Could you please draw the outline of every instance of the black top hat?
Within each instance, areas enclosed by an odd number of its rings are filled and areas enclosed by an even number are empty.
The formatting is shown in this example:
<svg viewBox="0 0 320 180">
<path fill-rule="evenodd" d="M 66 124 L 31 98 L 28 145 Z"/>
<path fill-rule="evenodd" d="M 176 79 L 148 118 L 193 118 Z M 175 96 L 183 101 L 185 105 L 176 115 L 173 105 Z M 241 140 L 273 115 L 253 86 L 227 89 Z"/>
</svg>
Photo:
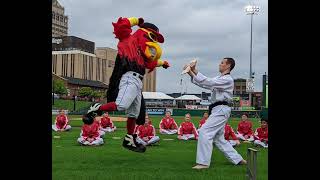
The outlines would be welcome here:
<svg viewBox="0 0 320 180">
<path fill-rule="evenodd" d="M 164 37 L 160 34 L 159 29 L 156 25 L 155 25 L 151 23 L 145 22 L 141 25 L 139 26 L 142 28 L 143 28 L 147 29 L 151 31 L 157 35 L 157 40 L 159 43 L 163 43 L 164 41 Z"/>
</svg>

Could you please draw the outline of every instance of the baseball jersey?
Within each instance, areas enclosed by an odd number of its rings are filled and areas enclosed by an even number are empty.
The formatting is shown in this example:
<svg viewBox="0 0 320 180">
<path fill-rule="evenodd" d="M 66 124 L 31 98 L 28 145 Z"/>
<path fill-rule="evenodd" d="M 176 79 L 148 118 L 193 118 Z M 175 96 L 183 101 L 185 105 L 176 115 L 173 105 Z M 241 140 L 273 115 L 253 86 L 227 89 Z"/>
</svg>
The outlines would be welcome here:
<svg viewBox="0 0 320 180">
<path fill-rule="evenodd" d="M 59 115 L 56 117 L 56 121 L 55 123 L 57 128 L 60 129 L 64 129 L 68 123 L 68 119 L 66 115 Z"/>
<path fill-rule="evenodd" d="M 159 126 L 160 126 L 160 129 L 178 129 L 178 127 L 176 123 L 173 118 L 169 117 L 171 118 L 166 118 L 166 117 L 162 119 Z"/>
<path fill-rule="evenodd" d="M 82 126 L 82 135 L 84 139 L 85 137 L 85 139 L 89 137 L 90 138 L 96 138 L 100 137 L 99 130 L 99 123 L 96 121 L 94 121 L 91 125 L 85 124 Z"/>
<path fill-rule="evenodd" d="M 264 128 L 264 129 L 260 127 L 261 128 L 257 128 L 254 134 L 254 138 L 257 140 L 264 140 L 268 141 L 268 128 Z"/>
<path fill-rule="evenodd" d="M 253 135 L 252 126 L 252 122 L 248 120 L 242 121 L 244 120 L 241 120 L 238 125 L 238 130 L 237 128 L 238 133 L 245 135 Z"/>
<path fill-rule="evenodd" d="M 149 125 L 139 125 L 137 128 L 136 134 L 137 132 L 137 134 L 140 138 L 147 137 L 150 139 L 155 136 L 155 130 L 154 126 L 147 124 Z"/>
<path fill-rule="evenodd" d="M 102 128 L 111 127 L 109 128 L 114 128 L 114 125 L 112 121 L 109 117 L 102 117 L 100 120 L 100 124 Z"/>
<path fill-rule="evenodd" d="M 204 123 L 205 123 L 207 119 L 203 118 L 202 118 L 199 123 L 199 128 L 201 128 Z"/>
<path fill-rule="evenodd" d="M 178 130 L 178 135 L 189 134 L 193 134 L 197 137 L 198 137 L 198 133 L 193 123 L 189 121 L 189 122 L 186 121 L 182 123 L 181 124 Z"/>
<path fill-rule="evenodd" d="M 231 75 L 229 74 L 217 76 L 213 78 L 209 78 L 200 73 L 199 71 L 195 77 L 191 77 L 191 82 L 203 88 L 208 89 L 212 91 L 211 98 L 211 103 L 214 103 L 220 101 L 224 101 L 231 102 L 232 100 L 234 85 L 234 81 Z"/>
<path fill-rule="evenodd" d="M 238 140 L 237 136 L 236 136 L 232 127 L 228 124 L 226 124 L 225 127 L 225 131 L 224 136 L 226 140 Z"/>
</svg>

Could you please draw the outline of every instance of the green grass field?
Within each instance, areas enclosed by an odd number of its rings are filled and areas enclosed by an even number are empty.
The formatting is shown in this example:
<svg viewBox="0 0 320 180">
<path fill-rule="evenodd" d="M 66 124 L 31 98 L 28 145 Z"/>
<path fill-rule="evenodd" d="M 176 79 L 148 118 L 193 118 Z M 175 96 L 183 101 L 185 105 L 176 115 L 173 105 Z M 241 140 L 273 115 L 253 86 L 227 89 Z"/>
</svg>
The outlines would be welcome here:
<svg viewBox="0 0 320 180">
<path fill-rule="evenodd" d="M 82 121 L 77 119 L 81 116 L 69 116 L 71 126 L 74 128 L 69 132 L 53 132 L 52 137 L 57 135 L 61 137 L 60 139 L 53 139 L 52 148 L 52 174 L 54 180 L 105 180 L 109 179 L 130 180 L 168 179 L 191 180 L 191 179 L 204 180 L 212 179 L 219 180 L 246 180 L 246 166 L 236 166 L 230 163 L 216 147 L 213 151 L 210 169 L 198 171 L 190 168 L 195 165 L 196 151 L 196 141 L 178 141 L 175 135 L 160 135 L 157 129 L 157 134 L 161 139 L 159 145 L 148 147 L 146 153 L 136 153 L 125 149 L 121 146 L 123 137 L 126 133 L 125 126 L 127 122 L 114 122 L 118 129 L 116 132 L 106 135 L 104 139 L 105 144 L 99 147 L 86 147 L 78 145 L 76 140 L 79 136 Z M 259 180 L 268 180 L 268 149 L 259 148 L 257 163 L 258 161 L 257 175 Z M 244 143 L 235 149 L 246 159 L 247 148 L 254 146 L 251 144 Z M 161 117 L 157 116 L 151 116 L 152 124 L 157 128 L 160 121 Z M 240 119 L 230 119 L 229 123 L 235 130 Z M 183 121 L 183 117 L 174 117 L 178 125 Z M 260 125 L 257 119 L 252 119 L 255 129 Z M 199 117 L 193 117 L 194 124 L 198 126 Z M 175 139 L 171 141 L 164 141 L 165 138 Z M 112 139 L 112 137 L 119 137 L 122 139 Z M 53 115 L 52 123 L 55 117 Z"/>
</svg>

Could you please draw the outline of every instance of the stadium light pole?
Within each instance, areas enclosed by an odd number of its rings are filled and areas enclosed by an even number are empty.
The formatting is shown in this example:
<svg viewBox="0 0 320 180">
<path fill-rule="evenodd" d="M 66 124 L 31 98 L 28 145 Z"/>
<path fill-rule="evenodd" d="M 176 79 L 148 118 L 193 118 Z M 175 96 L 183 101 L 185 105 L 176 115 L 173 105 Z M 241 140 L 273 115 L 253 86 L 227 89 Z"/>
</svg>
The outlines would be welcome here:
<svg viewBox="0 0 320 180">
<path fill-rule="evenodd" d="M 249 74 L 249 78 L 251 81 L 253 77 L 252 70 L 252 45 L 253 47 L 252 38 L 252 31 L 253 19 L 253 15 L 257 15 L 260 9 L 260 7 L 258 6 L 251 5 L 247 5 L 246 7 L 245 5 L 245 10 L 246 14 L 251 16 L 251 20 L 250 33 L 250 67 Z M 250 90 L 249 95 L 249 100 L 251 107 L 252 105 L 252 93 Z"/>
</svg>

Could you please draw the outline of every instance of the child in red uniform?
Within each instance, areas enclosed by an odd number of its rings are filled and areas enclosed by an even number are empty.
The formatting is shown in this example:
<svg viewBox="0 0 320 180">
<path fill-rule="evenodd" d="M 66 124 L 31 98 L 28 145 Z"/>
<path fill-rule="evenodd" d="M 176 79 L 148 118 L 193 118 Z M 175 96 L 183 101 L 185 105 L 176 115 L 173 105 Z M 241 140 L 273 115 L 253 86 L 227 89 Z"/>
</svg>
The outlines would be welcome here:
<svg viewBox="0 0 320 180">
<path fill-rule="evenodd" d="M 224 135 L 226 140 L 233 146 L 240 145 L 240 142 L 234 132 L 233 128 L 227 123 L 226 123 L 225 127 L 225 131 Z"/>
<path fill-rule="evenodd" d="M 181 124 L 178 130 L 178 139 L 183 140 L 196 139 L 197 141 L 198 137 L 198 134 L 197 130 L 192 122 L 190 122 L 191 116 L 188 112 L 185 116 L 185 122 L 181 123 Z"/>
<path fill-rule="evenodd" d="M 52 129 L 55 131 L 68 131 L 72 128 L 71 127 L 68 123 L 69 122 L 68 118 L 65 114 L 64 110 L 62 109 L 60 110 L 59 111 L 59 115 L 57 115 L 55 122 L 55 123 L 56 124 L 52 125 Z"/>
<path fill-rule="evenodd" d="M 247 114 L 243 114 L 242 116 L 242 120 L 239 122 L 237 131 L 238 131 L 237 137 L 242 140 L 244 141 L 248 141 L 250 142 L 254 141 L 252 126 L 252 122 L 248 119 L 248 115 Z"/>
<path fill-rule="evenodd" d="M 200 120 L 199 124 L 199 128 L 197 129 L 200 129 L 204 123 L 205 123 L 208 118 L 209 114 L 208 116 L 208 112 L 204 112 L 203 114 L 203 118 Z"/>
<path fill-rule="evenodd" d="M 136 128 L 137 140 L 138 143 L 143 145 L 145 146 L 149 145 L 154 144 L 160 141 L 160 140 L 159 136 L 156 136 L 156 134 L 155 129 L 153 125 L 150 125 L 149 121 L 149 117 L 147 116 L 146 115 L 145 123 L 144 125 L 140 125 Z"/>
<path fill-rule="evenodd" d="M 85 119 L 87 120 L 83 120 L 84 124 L 82 127 L 80 136 L 77 141 L 82 145 L 95 146 L 104 144 L 104 142 L 102 138 L 100 136 L 99 129 L 100 127 L 99 122 L 93 119 Z"/>
<path fill-rule="evenodd" d="M 171 112 L 169 111 L 167 111 L 165 116 L 161 121 L 159 125 L 160 130 L 159 130 L 161 134 L 167 134 L 171 135 L 172 134 L 176 134 L 178 130 L 178 127 L 174 119 L 172 118 L 171 117 Z"/>
<path fill-rule="evenodd" d="M 258 146 L 258 145 L 264 147 L 264 148 L 268 148 L 268 126 L 267 119 L 261 119 L 261 126 L 258 128 L 256 130 L 254 134 L 254 138 L 255 138 L 254 144 Z"/>
<path fill-rule="evenodd" d="M 116 126 L 114 126 L 114 124 L 110 118 L 109 117 L 108 112 L 105 112 L 101 118 L 100 121 L 100 130 L 104 131 L 105 132 L 114 132 L 116 130 Z"/>
</svg>

